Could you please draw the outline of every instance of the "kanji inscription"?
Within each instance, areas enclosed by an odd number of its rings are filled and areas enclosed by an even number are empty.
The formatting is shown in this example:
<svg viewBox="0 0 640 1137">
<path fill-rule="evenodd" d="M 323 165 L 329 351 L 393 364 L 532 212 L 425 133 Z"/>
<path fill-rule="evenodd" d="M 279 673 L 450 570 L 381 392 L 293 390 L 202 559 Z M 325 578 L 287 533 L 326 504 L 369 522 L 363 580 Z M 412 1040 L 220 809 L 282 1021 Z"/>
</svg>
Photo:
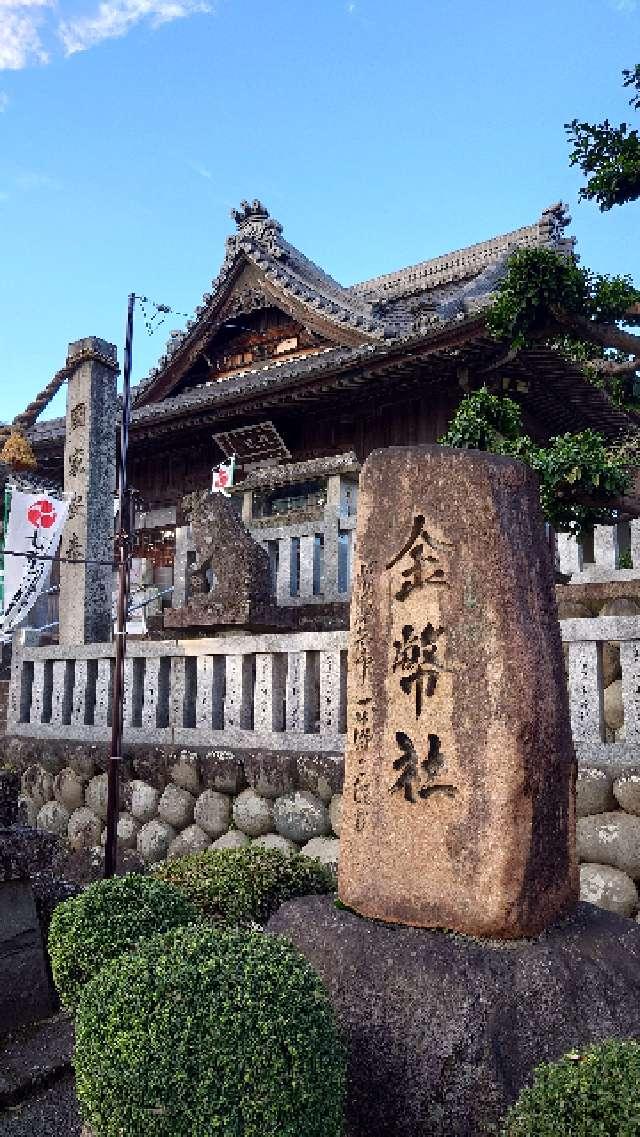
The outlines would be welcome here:
<svg viewBox="0 0 640 1137">
<path fill-rule="evenodd" d="M 572 902 L 578 886 L 574 843 L 573 755 L 551 559 L 547 551 L 535 477 L 520 463 L 495 456 L 424 446 L 375 451 L 366 461 L 360 480 L 349 647 L 347 726 L 338 894 L 344 903 L 367 917 L 502 938 L 535 935 Z"/>
</svg>

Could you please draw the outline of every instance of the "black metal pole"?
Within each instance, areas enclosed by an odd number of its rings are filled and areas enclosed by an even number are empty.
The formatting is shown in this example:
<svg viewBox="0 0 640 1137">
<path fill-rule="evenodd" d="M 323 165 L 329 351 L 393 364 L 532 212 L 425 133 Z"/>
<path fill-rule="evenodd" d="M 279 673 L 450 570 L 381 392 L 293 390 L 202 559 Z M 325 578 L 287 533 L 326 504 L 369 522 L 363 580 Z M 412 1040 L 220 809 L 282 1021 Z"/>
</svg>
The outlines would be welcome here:
<svg viewBox="0 0 640 1137">
<path fill-rule="evenodd" d="M 130 388 L 133 318 L 135 294 L 129 294 L 124 358 L 122 407 L 118 483 L 118 501 L 119 505 L 118 530 L 115 540 L 115 554 L 118 572 L 118 587 L 115 644 L 115 663 L 113 676 L 111 746 L 108 770 L 106 835 L 104 873 L 105 879 L 113 876 L 116 869 L 117 839 L 117 827 L 119 807 L 119 779 L 122 754 L 124 680 L 124 663 L 126 647 L 126 624 L 129 584 L 130 542 L 130 511 L 128 507 L 127 460 L 130 408 Z"/>
</svg>

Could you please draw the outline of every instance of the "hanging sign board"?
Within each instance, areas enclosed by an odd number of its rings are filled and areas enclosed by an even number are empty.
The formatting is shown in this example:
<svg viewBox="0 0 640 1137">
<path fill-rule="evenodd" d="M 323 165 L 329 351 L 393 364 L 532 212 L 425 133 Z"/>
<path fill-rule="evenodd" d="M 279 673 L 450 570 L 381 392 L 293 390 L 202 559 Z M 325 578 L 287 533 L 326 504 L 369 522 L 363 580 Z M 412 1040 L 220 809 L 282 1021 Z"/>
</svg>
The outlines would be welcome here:
<svg viewBox="0 0 640 1137">
<path fill-rule="evenodd" d="M 11 497 L 11 504 L 4 546 L 13 553 L 24 553 L 24 556 L 6 555 L 5 560 L 4 583 L 4 613 L 2 619 L 2 633 L 7 634 L 22 622 L 48 583 L 52 565 L 52 561 L 35 559 L 35 555 L 53 557 L 56 553 L 69 508 L 69 501 L 52 497 L 45 493 L 30 493 L 14 490 Z"/>
</svg>

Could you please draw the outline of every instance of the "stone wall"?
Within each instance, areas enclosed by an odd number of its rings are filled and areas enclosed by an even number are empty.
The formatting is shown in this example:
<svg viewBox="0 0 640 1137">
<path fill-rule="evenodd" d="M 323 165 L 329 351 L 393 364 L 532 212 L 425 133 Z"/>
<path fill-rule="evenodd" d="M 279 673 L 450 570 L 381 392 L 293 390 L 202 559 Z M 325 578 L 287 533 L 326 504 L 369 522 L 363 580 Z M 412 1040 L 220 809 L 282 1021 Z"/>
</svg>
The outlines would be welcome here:
<svg viewBox="0 0 640 1137">
<path fill-rule="evenodd" d="M 121 849 L 136 849 L 148 863 L 206 848 L 242 847 L 254 842 L 288 851 L 300 850 L 336 867 L 338 858 L 342 799 L 343 759 L 338 755 L 282 752 L 131 747 L 125 755 L 118 835 Z M 636 771 L 614 761 L 579 765 L 577 788 L 577 846 L 581 869 L 581 899 L 626 916 L 637 916 L 640 906 L 640 759 Z M 6 741 L 2 760 L 18 767 L 22 779 L 21 812 L 25 822 L 63 837 L 76 850 L 95 848 L 103 842 L 106 816 L 106 747 L 93 744 L 52 742 L 14 738 Z"/>
<path fill-rule="evenodd" d="M 118 831 L 120 849 L 136 849 L 147 863 L 208 848 L 243 847 L 253 842 L 291 852 L 299 850 L 335 867 L 338 858 L 343 761 L 339 756 L 321 753 L 311 754 L 133 747 L 125 751 Z M 95 848 L 104 842 L 107 798 L 106 747 L 94 744 L 53 742 L 13 738 L 4 745 L 4 761 L 18 768 L 22 777 L 21 811 L 24 822 L 57 834 L 76 850 Z"/>
<path fill-rule="evenodd" d="M 580 864 L 580 881 L 581 899 L 625 916 L 638 916 L 640 877 L 640 761 L 637 770 L 619 768 L 613 763 L 593 765 L 580 765 L 577 784 L 577 851 Z"/>
</svg>

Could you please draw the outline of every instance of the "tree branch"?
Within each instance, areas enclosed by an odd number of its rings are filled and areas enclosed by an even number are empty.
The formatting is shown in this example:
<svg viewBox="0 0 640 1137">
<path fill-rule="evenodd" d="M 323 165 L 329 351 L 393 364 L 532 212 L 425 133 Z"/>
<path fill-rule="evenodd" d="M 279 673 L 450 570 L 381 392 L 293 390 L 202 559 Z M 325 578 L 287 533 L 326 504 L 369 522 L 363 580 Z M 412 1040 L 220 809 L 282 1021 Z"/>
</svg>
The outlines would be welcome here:
<svg viewBox="0 0 640 1137">
<path fill-rule="evenodd" d="M 599 374 L 610 377 L 633 374 L 640 369 L 640 359 L 636 358 L 627 361 L 617 362 L 610 360 L 601 359 L 589 360 L 587 366 Z"/>
<path fill-rule="evenodd" d="M 597 322 L 560 308 L 552 307 L 552 314 L 560 326 L 572 332 L 577 337 L 604 347 L 613 348 L 635 356 L 640 359 L 640 336 L 634 335 L 621 329 L 615 324 L 607 324 Z"/>
</svg>

